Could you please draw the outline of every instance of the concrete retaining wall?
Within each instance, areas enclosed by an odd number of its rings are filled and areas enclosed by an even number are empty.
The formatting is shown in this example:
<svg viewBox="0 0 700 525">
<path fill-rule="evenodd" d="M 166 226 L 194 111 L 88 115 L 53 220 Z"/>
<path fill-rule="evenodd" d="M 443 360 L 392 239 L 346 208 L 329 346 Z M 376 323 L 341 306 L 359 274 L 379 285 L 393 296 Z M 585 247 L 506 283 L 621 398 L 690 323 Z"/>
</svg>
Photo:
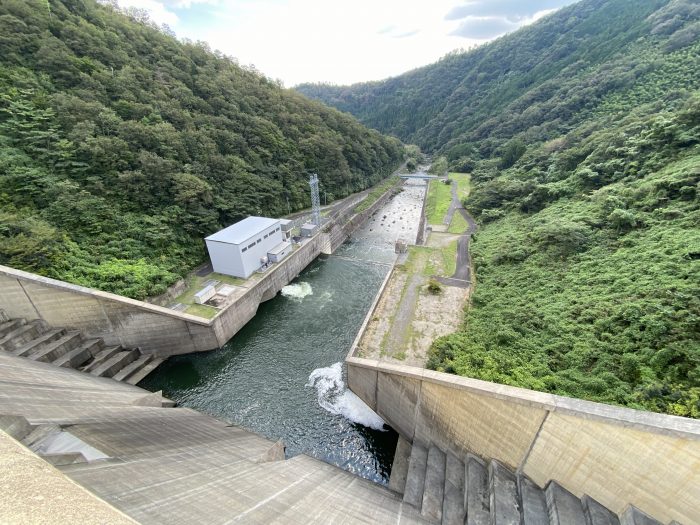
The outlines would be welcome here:
<svg viewBox="0 0 700 525">
<path fill-rule="evenodd" d="M 42 319 L 52 326 L 81 330 L 87 337 L 101 337 L 109 345 L 122 345 L 126 347 L 139 347 L 145 352 L 165 356 L 215 349 L 221 347 L 254 316 L 260 303 L 273 297 L 320 254 L 324 239 L 320 234 L 311 239 L 268 272 L 236 302 L 220 311 L 213 319 L 209 320 L 141 301 L 36 275 L 0 265 L 0 307 L 12 318 Z"/>
<path fill-rule="evenodd" d="M 77 329 L 91 337 L 102 337 L 108 345 L 120 344 L 126 347 L 141 347 L 144 351 L 164 355 L 205 350 L 217 347 L 217 340 L 207 320 L 140 301 L 44 277 L 0 265 L 0 306 L 12 318 L 42 319 L 52 326 Z"/>
<path fill-rule="evenodd" d="M 494 458 L 525 473 L 541 486 L 553 478 L 578 496 L 588 494 L 619 514 L 630 502 L 663 522 L 700 523 L 700 421 L 611 406 L 486 382 L 417 368 L 352 357 L 346 359 L 348 386 L 407 440 L 435 443 L 458 454 L 472 452 L 486 458 Z"/>
</svg>

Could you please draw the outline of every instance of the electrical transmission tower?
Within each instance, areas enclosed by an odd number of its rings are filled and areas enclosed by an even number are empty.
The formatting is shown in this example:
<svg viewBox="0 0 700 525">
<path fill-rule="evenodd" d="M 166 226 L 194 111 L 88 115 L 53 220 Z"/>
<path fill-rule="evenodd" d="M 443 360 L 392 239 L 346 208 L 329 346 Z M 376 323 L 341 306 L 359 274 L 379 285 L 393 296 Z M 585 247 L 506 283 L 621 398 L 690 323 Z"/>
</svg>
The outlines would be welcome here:
<svg viewBox="0 0 700 525">
<path fill-rule="evenodd" d="M 321 226 L 320 204 L 319 191 L 319 182 L 317 174 L 312 174 L 309 180 L 309 184 L 311 189 L 311 193 L 312 211 L 313 221 L 317 226 Z"/>
</svg>

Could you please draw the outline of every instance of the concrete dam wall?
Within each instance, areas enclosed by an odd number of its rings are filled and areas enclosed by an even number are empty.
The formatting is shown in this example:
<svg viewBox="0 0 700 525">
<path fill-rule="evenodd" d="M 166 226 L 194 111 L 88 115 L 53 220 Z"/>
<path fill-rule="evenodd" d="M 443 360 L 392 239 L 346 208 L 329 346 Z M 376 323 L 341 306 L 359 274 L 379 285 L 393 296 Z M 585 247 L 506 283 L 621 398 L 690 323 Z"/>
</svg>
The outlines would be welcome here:
<svg viewBox="0 0 700 525">
<path fill-rule="evenodd" d="M 621 513 L 627 504 L 632 504 L 663 522 L 700 523 L 700 421 L 612 406 L 538 392 L 406 366 L 352 357 L 346 359 L 349 388 L 411 443 L 433 443 L 458 455 L 469 453 L 497 460 L 541 485 L 554 478 L 578 497 L 588 494 L 616 513 Z"/>
</svg>

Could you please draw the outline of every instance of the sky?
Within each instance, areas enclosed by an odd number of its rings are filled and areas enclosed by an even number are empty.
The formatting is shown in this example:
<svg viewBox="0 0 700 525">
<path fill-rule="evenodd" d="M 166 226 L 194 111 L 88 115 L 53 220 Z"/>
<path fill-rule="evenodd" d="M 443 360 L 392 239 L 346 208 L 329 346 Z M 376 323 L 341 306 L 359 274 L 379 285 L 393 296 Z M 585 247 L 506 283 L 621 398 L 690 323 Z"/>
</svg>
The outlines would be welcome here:
<svg viewBox="0 0 700 525">
<path fill-rule="evenodd" d="M 147 10 L 152 20 L 159 24 L 166 24 L 181 38 L 206 41 L 211 47 L 237 59 L 241 65 L 254 65 L 257 70 L 289 87 L 305 82 L 326 82 L 339 85 L 387 78 L 433 62 L 455 49 L 468 49 L 528 24 L 576 0 L 117 0 L 122 7 L 135 7 Z"/>
</svg>

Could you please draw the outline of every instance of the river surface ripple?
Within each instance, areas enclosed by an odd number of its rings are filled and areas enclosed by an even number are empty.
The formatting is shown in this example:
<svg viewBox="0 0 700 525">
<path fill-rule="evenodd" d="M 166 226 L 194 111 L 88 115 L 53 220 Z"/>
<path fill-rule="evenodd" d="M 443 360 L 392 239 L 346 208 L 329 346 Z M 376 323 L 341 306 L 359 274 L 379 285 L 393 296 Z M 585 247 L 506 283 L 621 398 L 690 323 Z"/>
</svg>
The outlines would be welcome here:
<svg viewBox="0 0 700 525">
<path fill-rule="evenodd" d="M 397 438 L 396 433 L 384 425 L 380 418 L 346 388 L 342 363 L 394 258 L 394 241 L 400 237 L 414 243 L 425 187 L 420 183 L 409 183 L 405 190 L 383 207 L 332 256 L 317 259 L 274 299 L 260 305 L 257 315 L 221 349 L 209 352 L 172 357 L 139 385 L 152 391 L 163 390 L 164 395 L 184 406 L 204 412 L 286 444 L 288 457 L 305 453 L 379 483 L 387 483 Z"/>
</svg>

